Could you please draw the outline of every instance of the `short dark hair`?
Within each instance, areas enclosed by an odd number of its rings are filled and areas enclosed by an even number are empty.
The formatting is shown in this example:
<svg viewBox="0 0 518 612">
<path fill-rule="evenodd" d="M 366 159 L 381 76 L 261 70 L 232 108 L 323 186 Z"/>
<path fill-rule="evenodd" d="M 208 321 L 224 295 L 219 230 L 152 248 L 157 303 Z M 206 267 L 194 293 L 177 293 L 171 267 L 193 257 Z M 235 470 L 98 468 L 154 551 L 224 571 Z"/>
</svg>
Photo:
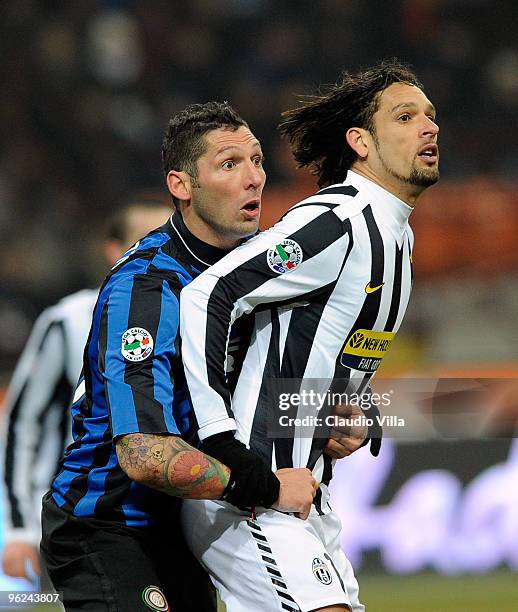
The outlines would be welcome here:
<svg viewBox="0 0 518 612">
<path fill-rule="evenodd" d="M 394 83 L 406 83 L 422 89 L 422 85 L 410 68 L 394 58 L 354 74 L 344 72 L 339 82 L 332 86 L 324 93 L 301 98 L 302 105 L 296 108 L 282 113 L 283 119 L 278 126 L 281 133 L 290 143 L 293 155 L 299 167 L 310 166 L 314 175 L 318 175 L 318 185 L 322 187 L 345 180 L 346 173 L 356 159 L 356 154 L 348 145 L 345 139 L 345 133 L 352 127 L 360 127 L 373 132 L 373 117 L 378 108 L 381 92 Z"/>
<path fill-rule="evenodd" d="M 115 240 L 123 243 L 127 242 L 128 232 L 128 219 L 132 211 L 136 209 L 140 210 L 142 209 L 151 211 L 161 208 L 171 208 L 170 202 L 164 198 L 153 198 L 147 197 L 136 197 L 123 204 L 108 217 L 105 223 L 105 239 L 110 240 Z"/>
<path fill-rule="evenodd" d="M 206 144 L 203 137 L 207 132 L 220 128 L 229 128 L 235 131 L 241 126 L 249 127 L 245 121 L 228 102 L 220 102 L 212 101 L 202 104 L 194 104 L 190 105 L 170 119 L 167 128 L 162 145 L 162 155 L 163 169 L 166 177 L 171 170 L 184 171 L 188 172 L 193 178 L 197 178 L 197 168 L 196 163 L 200 156 L 205 152 Z M 178 200 L 173 196 L 175 207 L 179 204 Z"/>
</svg>

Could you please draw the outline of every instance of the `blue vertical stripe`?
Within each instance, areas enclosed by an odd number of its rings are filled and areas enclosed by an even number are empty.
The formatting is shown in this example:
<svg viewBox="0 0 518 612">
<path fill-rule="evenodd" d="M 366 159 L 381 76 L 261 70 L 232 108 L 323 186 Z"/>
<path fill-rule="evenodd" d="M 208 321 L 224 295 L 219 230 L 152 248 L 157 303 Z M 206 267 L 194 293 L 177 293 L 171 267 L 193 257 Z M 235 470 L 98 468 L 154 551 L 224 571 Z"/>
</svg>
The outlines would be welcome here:
<svg viewBox="0 0 518 612">
<path fill-rule="evenodd" d="M 132 431 L 136 432 L 139 430 L 132 389 L 125 381 L 126 362 L 121 351 L 123 334 L 128 328 L 128 322 L 132 291 L 135 277 L 131 276 L 119 282 L 112 290 L 108 304 L 108 325 L 106 355 L 106 369 L 104 374 L 106 382 L 106 388 L 109 400 L 112 425 L 114 436 L 119 431 Z M 121 410 L 116 409 L 120 406 Z"/>
<path fill-rule="evenodd" d="M 74 515 L 86 517 L 93 516 L 95 512 L 95 506 L 98 500 L 105 492 L 105 482 L 110 470 L 114 469 L 118 463 L 115 448 L 114 446 L 109 460 L 106 466 L 90 470 L 87 480 L 87 492 L 77 504 L 74 511 Z"/>
<path fill-rule="evenodd" d="M 173 414 L 174 387 L 171 375 L 171 359 L 176 355 L 175 342 L 179 326 L 179 305 L 178 300 L 171 290 L 167 282 L 163 280 L 162 289 L 162 297 L 161 312 L 168 315 L 161 316 L 155 341 L 155 357 L 153 362 L 154 398 L 162 405 L 165 424 L 169 432 L 180 434 L 179 428 L 175 422 Z"/>
</svg>

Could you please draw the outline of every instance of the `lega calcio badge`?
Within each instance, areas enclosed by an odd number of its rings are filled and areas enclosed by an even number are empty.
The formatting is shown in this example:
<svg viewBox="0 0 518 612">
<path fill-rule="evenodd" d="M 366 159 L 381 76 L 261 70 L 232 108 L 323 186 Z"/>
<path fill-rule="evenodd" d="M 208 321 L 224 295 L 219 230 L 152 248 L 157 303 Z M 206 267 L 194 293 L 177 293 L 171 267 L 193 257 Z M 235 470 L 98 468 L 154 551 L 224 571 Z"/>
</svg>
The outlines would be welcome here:
<svg viewBox="0 0 518 612">
<path fill-rule="evenodd" d="M 302 249 L 298 243 L 290 239 L 284 239 L 284 240 L 267 251 L 267 262 L 270 269 L 279 274 L 284 274 L 292 271 L 298 267 L 302 261 L 303 257 Z"/>
<path fill-rule="evenodd" d="M 122 337 L 122 346 L 121 351 L 124 358 L 129 361 L 134 362 L 139 362 L 148 358 L 152 354 L 154 343 L 152 335 L 145 329 L 140 327 L 132 327 L 125 331 Z"/>
</svg>

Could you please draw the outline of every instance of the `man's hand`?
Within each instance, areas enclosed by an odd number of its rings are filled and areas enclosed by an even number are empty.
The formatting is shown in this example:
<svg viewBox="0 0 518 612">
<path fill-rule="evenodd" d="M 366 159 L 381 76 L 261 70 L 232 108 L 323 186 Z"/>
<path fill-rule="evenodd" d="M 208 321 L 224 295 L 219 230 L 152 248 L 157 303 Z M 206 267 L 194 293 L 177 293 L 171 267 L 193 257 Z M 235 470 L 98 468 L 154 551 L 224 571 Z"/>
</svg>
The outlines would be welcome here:
<svg viewBox="0 0 518 612">
<path fill-rule="evenodd" d="M 330 432 L 330 437 L 324 450 L 325 454 L 335 459 L 340 459 L 348 456 L 360 448 L 368 435 L 368 428 L 366 424 L 362 422 L 364 413 L 358 405 L 342 404 L 338 404 L 335 408 L 334 414 L 336 419 L 333 427 Z M 358 424 L 354 423 L 358 420 Z"/>
<path fill-rule="evenodd" d="M 308 517 L 314 497 L 319 486 L 308 468 L 284 468 L 276 471 L 275 474 L 280 482 L 280 488 L 278 501 L 270 507 L 283 512 L 293 512 L 300 518 L 304 520 Z"/>
<path fill-rule="evenodd" d="M 14 541 L 5 545 L 3 552 L 2 563 L 4 573 L 9 576 L 16 577 L 25 578 L 30 580 L 32 577 L 27 575 L 26 568 L 26 563 L 30 562 L 33 570 L 37 575 L 41 575 L 40 562 L 37 547 L 30 543 L 19 541 Z"/>
</svg>

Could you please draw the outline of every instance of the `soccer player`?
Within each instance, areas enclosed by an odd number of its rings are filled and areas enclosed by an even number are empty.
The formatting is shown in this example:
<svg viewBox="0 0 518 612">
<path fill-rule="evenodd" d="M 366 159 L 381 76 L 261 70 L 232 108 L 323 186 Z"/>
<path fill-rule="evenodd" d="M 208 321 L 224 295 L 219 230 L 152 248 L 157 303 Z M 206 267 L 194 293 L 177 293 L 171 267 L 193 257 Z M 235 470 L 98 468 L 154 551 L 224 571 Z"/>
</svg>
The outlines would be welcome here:
<svg viewBox="0 0 518 612">
<path fill-rule="evenodd" d="M 13 374 L 5 402 L 3 457 L 4 471 L 4 547 L 2 561 L 3 570 L 7 575 L 28 578 L 29 563 L 36 574 L 40 573 L 39 555 L 41 498 L 49 488 L 64 449 L 71 439 L 71 430 L 69 404 L 81 370 L 83 351 L 87 338 L 98 290 L 84 289 L 64 298 L 55 305 L 44 310 L 36 321 L 26 346 Z M 106 225 L 103 252 L 107 262 L 111 267 L 123 253 L 141 237 L 164 222 L 172 212 L 170 206 L 155 201 L 135 200 L 112 215 Z"/>
<path fill-rule="evenodd" d="M 410 294 L 413 236 L 407 221 L 420 194 L 438 180 L 438 130 L 434 108 L 414 74 L 393 60 L 356 74 L 344 74 L 342 82 L 285 113 L 280 128 L 300 166 L 311 166 L 322 190 L 291 208 L 277 225 L 255 237 L 213 266 L 183 291 L 181 309 L 181 329 L 185 372 L 204 450 L 232 468 L 231 480 L 223 499 L 243 508 L 242 512 L 224 501 L 185 501 L 182 512 L 186 538 L 191 548 L 208 569 L 230 612 L 344 610 L 363 611 L 353 570 L 339 546 L 340 523 L 327 502 L 333 461 L 325 452 L 327 437 L 318 426 L 301 428 L 295 420 L 276 433 L 270 427 L 276 416 L 270 381 L 289 379 L 300 393 L 288 411 L 291 416 L 322 416 L 333 407 L 321 404 L 301 404 L 302 391 L 363 393 L 402 322 Z M 308 467 L 321 484 L 308 520 L 254 506 L 251 491 L 266 478 L 264 466 L 248 458 L 252 452 L 273 468 Z M 244 356 L 233 396 L 225 372 L 229 331 L 241 317 L 254 318 L 254 328 L 243 351 Z"/>
<path fill-rule="evenodd" d="M 225 465 L 189 445 L 195 430 L 180 356 L 179 319 L 179 290 L 245 239 L 257 232 L 265 176 L 261 146 L 243 119 L 226 102 L 190 106 L 170 120 L 162 149 L 167 185 L 177 209 L 168 222 L 145 237 L 121 258 L 101 287 L 86 348 L 83 371 L 72 405 L 74 443 L 67 448 L 60 470 L 44 500 L 42 550 L 55 590 L 63 592 L 66 610 L 210 610 L 213 602 L 204 599 L 203 575 L 191 566 L 179 540 L 178 498 L 218 499 L 228 486 L 230 471 Z M 267 487 L 258 488 L 255 504 L 307 514 L 315 493 L 315 480 L 308 469 L 291 469 L 268 472 Z"/>
</svg>

